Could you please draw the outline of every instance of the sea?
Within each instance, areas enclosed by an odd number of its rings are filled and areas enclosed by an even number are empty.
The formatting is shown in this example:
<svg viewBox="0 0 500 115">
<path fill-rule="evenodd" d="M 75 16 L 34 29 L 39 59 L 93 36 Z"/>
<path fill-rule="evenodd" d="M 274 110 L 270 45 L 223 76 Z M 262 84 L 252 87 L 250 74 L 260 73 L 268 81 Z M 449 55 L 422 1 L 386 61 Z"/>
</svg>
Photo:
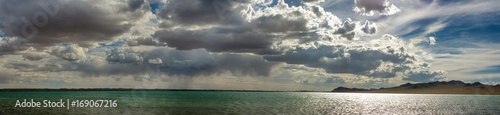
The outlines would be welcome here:
<svg viewBox="0 0 500 115">
<path fill-rule="evenodd" d="M 440 94 L 387 94 L 365 93 L 341 93 L 319 92 L 232 92 L 210 91 L 52 91 L 44 92 L 38 91 L 36 92 L 0 92 L 0 115 L 23 114 L 116 114 L 125 115 L 148 114 L 203 115 L 243 114 L 248 115 L 285 114 L 295 115 L 310 114 L 328 115 L 333 114 L 445 114 L 500 114 L 500 96 L 492 95 L 462 95 Z M 53 101 L 61 101 L 65 102 L 65 107 L 24 107 L 16 106 L 17 102 L 22 103 L 25 98 L 30 103 L 32 98 L 34 102 Z M 106 107 L 100 105 L 92 107 L 88 106 L 80 107 L 71 106 L 71 102 L 78 101 L 89 103 L 97 100 L 107 100 L 110 102 L 114 101 L 115 105 Z"/>
</svg>

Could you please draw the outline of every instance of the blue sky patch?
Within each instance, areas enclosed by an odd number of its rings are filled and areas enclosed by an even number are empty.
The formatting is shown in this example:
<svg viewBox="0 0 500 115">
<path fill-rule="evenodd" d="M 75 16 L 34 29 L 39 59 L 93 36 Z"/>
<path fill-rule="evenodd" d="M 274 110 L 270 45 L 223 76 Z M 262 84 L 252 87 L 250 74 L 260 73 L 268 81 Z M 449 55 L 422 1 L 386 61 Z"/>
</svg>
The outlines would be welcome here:
<svg viewBox="0 0 500 115">
<path fill-rule="evenodd" d="M 476 74 L 493 74 L 500 73 L 500 65 L 495 65 L 497 66 L 492 66 L 488 67 L 488 69 L 477 71 L 473 72 Z"/>
<path fill-rule="evenodd" d="M 285 4 L 286 3 L 290 6 L 298 6 L 302 5 L 302 0 L 285 0 Z M 270 6 L 274 6 L 277 5 L 278 1 L 279 0 L 273 0 L 273 1 L 270 5 Z"/>
<path fill-rule="evenodd" d="M 460 17 L 452 18 L 448 24 L 450 24 L 442 30 L 435 33 L 435 36 L 441 39 L 438 39 L 438 43 L 440 41 L 444 41 L 452 39 L 463 38 L 469 38 L 487 41 L 490 42 L 500 42 L 500 39 L 497 39 L 498 36 L 500 36 L 500 16 L 496 13 L 486 13 L 486 14 L 464 17 Z"/>
<path fill-rule="evenodd" d="M 418 27 L 417 29 L 412 31 L 408 33 L 402 33 L 401 37 L 406 38 L 413 38 L 411 37 L 419 36 L 421 34 L 426 31 L 427 27 L 428 27 L 432 24 L 439 20 L 438 18 L 427 18 L 429 19 L 425 19 L 419 20 L 408 25 L 412 26 L 416 26 Z"/>
<path fill-rule="evenodd" d="M 157 9 L 162 7 L 165 5 L 160 2 L 156 1 L 157 2 L 150 3 L 149 5 L 151 9 L 151 12 L 154 14 L 156 14 Z"/>
<path fill-rule="evenodd" d="M 99 43 L 98 42 L 99 46 L 98 48 L 107 47 L 118 47 L 122 46 L 126 44 L 125 41 L 121 40 L 111 43 L 108 44 L 104 43 Z"/>
<path fill-rule="evenodd" d="M 496 38 L 500 35 L 500 14 L 496 13 L 485 13 L 485 14 L 466 16 L 467 17 L 462 16 L 458 16 L 452 17 L 443 23 L 447 23 L 447 26 L 443 28 L 439 31 L 425 35 L 423 36 L 433 36 L 437 38 L 436 40 L 438 43 L 447 41 L 455 39 L 475 39 L 479 41 L 494 42 L 500 42 L 500 39 Z M 411 38 L 423 34 L 426 30 L 431 25 L 439 20 L 438 18 L 428 18 L 430 19 L 425 19 L 417 21 L 409 25 L 418 26 L 419 28 L 415 30 L 404 34 L 400 37 L 407 38 Z"/>
</svg>

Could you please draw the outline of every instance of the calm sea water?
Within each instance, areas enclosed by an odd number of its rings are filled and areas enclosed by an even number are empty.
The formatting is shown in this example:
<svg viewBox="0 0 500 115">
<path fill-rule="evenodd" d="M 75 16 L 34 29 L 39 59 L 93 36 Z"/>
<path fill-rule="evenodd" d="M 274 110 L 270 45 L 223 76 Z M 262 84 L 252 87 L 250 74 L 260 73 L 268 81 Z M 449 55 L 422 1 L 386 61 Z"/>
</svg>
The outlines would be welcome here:
<svg viewBox="0 0 500 115">
<path fill-rule="evenodd" d="M 362 114 L 500 114 L 500 96 L 484 95 L 444 95 L 422 94 L 370 94 L 348 93 L 320 93 L 298 92 L 208 92 L 186 91 L 97 91 L 95 92 L 0 92 L 0 115 L 19 114 L 204 114 L 202 115 L 211 114 L 335 114 L 339 113 Z M 117 100 L 118 108 L 14 108 L 16 101 L 24 99 L 34 99 L 35 101 L 48 100 L 71 99 L 69 100 L 86 99 L 88 100 L 105 99 Z"/>
</svg>

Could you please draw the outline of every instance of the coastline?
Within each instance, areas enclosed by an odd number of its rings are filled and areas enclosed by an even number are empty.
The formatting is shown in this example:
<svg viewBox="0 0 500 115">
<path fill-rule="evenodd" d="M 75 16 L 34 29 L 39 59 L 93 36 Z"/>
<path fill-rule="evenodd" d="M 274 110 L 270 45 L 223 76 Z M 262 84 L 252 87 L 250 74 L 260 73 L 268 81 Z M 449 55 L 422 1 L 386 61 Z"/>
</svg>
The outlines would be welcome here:
<svg viewBox="0 0 500 115">
<path fill-rule="evenodd" d="M 48 92 L 67 91 L 190 91 L 209 92 L 328 92 L 326 91 L 310 91 L 306 90 L 290 91 L 269 90 L 227 90 L 207 89 L 144 89 L 124 88 L 59 88 L 11 88 L 7 88 L 5 89 L 0 89 L 0 92 Z"/>
<path fill-rule="evenodd" d="M 425 83 L 421 83 L 413 84 L 409 83 L 405 84 L 395 87 L 388 88 L 370 89 L 348 88 L 344 87 L 339 87 L 331 91 L 336 92 L 359 93 L 386 93 L 409 94 L 458 94 L 481 95 L 500 95 L 500 85 L 485 85 L 478 82 L 472 83 L 465 83 L 461 81 L 452 80 L 447 82 L 445 81 L 440 81 Z"/>
<path fill-rule="evenodd" d="M 351 88 L 343 87 L 338 87 L 331 91 L 322 91 L 300 90 L 290 90 L 286 91 L 274 90 L 232 90 L 210 89 L 146 89 L 124 88 L 59 88 L 10 88 L 0 89 L 0 93 L 3 92 L 49 92 L 72 91 L 170 91 L 203 92 L 307 92 L 330 93 L 370 93 L 393 94 L 455 94 L 478 95 L 500 95 L 500 85 L 485 85 L 478 82 L 472 83 L 465 83 L 461 81 L 453 80 L 451 81 L 439 81 L 424 83 L 418 83 L 414 84 L 408 83 L 395 87 L 374 89 Z"/>
</svg>

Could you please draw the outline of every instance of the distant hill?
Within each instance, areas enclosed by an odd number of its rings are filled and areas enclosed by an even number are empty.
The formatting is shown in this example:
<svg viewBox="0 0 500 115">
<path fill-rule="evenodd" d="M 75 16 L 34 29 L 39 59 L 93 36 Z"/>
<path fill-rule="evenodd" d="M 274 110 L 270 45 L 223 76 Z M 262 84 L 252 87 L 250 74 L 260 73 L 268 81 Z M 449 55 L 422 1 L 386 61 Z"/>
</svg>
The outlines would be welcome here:
<svg viewBox="0 0 500 115">
<path fill-rule="evenodd" d="M 478 82 L 472 83 L 465 83 L 461 81 L 454 80 L 450 81 L 440 81 L 425 83 L 420 83 L 414 84 L 408 83 L 395 87 L 387 88 L 373 89 L 369 90 L 369 89 L 350 88 L 340 87 L 336 88 L 331 92 L 348 92 L 371 93 L 392 93 L 415 94 L 469 94 L 492 95 L 500 95 L 500 85 L 485 85 Z"/>
<path fill-rule="evenodd" d="M 367 89 L 353 88 L 341 87 L 337 87 L 339 88 L 335 88 L 335 89 L 331 91 L 334 92 L 349 92 L 364 91 L 371 91 Z"/>
</svg>

